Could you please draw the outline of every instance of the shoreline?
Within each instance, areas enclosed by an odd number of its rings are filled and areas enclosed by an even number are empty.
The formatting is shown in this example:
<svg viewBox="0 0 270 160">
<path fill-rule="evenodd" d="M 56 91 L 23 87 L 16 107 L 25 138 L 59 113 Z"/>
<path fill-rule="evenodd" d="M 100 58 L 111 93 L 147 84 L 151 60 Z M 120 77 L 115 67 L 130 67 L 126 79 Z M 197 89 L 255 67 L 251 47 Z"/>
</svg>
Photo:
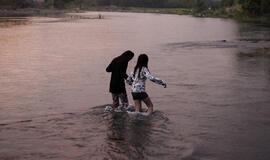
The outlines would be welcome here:
<svg viewBox="0 0 270 160">
<path fill-rule="evenodd" d="M 235 20 L 240 22 L 255 23 L 259 23 L 264 24 L 270 27 L 270 16 L 255 16 L 247 15 L 243 13 L 238 9 L 232 8 L 233 9 L 227 8 L 229 9 L 222 8 L 214 10 L 212 9 L 206 10 L 199 12 L 195 10 L 197 9 L 191 8 L 153 8 L 133 7 L 125 7 L 110 6 L 106 7 L 95 7 L 87 8 L 81 11 L 96 11 L 117 12 L 122 12 L 143 13 L 150 13 L 165 14 L 186 15 L 190 15 L 195 17 L 204 18 L 217 18 L 230 19 Z"/>
<path fill-rule="evenodd" d="M 54 17 L 60 15 L 62 15 L 66 13 L 78 13 L 83 12 L 82 10 L 72 9 L 61 10 L 57 9 L 49 9 L 31 8 L 27 8 L 25 9 L 4 9 L 0 10 L 0 18 L 9 17 L 15 18 L 20 17 L 28 17 L 35 16 Z"/>
<path fill-rule="evenodd" d="M 270 16 L 249 16 L 242 14 L 238 12 L 232 12 L 226 13 L 223 9 L 213 10 L 207 10 L 199 12 L 196 12 L 195 9 L 177 8 L 153 8 L 131 7 L 126 7 L 108 6 L 105 6 L 101 7 L 92 7 L 80 9 L 81 8 L 65 9 L 50 9 L 36 8 L 14 9 L 4 9 L 0 10 L 0 17 L 22 17 L 39 16 L 52 17 L 63 14 L 68 13 L 81 13 L 89 11 L 93 11 L 116 12 L 121 12 L 144 13 L 151 13 L 164 14 L 187 15 L 191 15 L 195 17 L 206 18 L 218 18 L 231 19 L 242 22 L 253 23 L 259 23 L 264 24 L 270 27 Z"/>
</svg>

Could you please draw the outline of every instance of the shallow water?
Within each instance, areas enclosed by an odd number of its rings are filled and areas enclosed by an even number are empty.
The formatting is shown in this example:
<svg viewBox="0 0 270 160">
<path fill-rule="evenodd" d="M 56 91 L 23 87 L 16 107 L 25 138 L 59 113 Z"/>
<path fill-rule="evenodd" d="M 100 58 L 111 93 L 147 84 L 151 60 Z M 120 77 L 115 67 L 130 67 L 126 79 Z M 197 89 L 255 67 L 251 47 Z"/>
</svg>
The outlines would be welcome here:
<svg viewBox="0 0 270 160">
<path fill-rule="evenodd" d="M 237 160 L 241 159 L 250 160 L 268 160 L 270 156 L 270 111 L 269 107 L 270 85 L 270 60 L 262 56 L 253 58 L 238 56 L 239 51 L 249 51 L 256 48 L 270 47 L 270 29 L 261 25 L 241 23 L 226 19 L 196 18 L 188 16 L 133 13 L 101 13 L 91 12 L 76 15 L 77 18 L 45 18 L 33 17 L 17 21 L 13 20 L 0 22 L 0 126 L 0 159 L 144 159 Z M 138 54 L 147 53 L 150 59 L 149 67 L 152 74 L 167 81 L 168 85 L 166 89 L 150 82 L 147 83 L 147 90 L 154 104 L 155 113 L 149 117 L 104 113 L 104 104 L 111 103 L 111 97 L 108 92 L 109 74 L 105 73 L 105 69 L 111 59 L 128 49 L 134 51 L 136 55 L 129 65 L 128 72 L 134 67 Z M 90 18 L 98 15 L 102 14 L 102 19 Z"/>
</svg>

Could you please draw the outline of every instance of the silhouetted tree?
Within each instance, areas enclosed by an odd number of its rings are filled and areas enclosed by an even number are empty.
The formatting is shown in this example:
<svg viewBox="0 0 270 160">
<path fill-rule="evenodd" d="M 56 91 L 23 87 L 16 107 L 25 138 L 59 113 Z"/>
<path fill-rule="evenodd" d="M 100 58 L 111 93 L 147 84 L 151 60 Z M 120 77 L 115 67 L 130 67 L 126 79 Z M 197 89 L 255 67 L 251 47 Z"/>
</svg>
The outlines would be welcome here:
<svg viewBox="0 0 270 160">
<path fill-rule="evenodd" d="M 233 6 L 235 1 L 236 0 L 222 0 L 221 4 L 222 2 L 222 6 Z"/>
<path fill-rule="evenodd" d="M 249 13 L 256 15 L 262 14 L 261 13 L 261 0 L 245 0 L 243 3 L 243 9 Z"/>
</svg>

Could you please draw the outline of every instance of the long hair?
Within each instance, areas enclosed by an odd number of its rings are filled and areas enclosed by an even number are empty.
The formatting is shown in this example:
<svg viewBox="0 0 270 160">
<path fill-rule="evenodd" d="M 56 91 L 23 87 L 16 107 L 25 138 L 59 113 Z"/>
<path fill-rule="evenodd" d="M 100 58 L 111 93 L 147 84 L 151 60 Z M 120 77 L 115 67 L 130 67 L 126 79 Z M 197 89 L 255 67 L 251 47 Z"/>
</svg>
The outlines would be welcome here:
<svg viewBox="0 0 270 160">
<path fill-rule="evenodd" d="M 143 66 L 144 67 L 148 68 L 148 56 L 146 54 L 143 54 L 139 55 L 136 66 L 135 65 L 134 72 L 134 76 L 136 73 L 137 69 L 139 69 L 138 76 L 139 77 L 140 77 L 140 73 Z"/>
</svg>

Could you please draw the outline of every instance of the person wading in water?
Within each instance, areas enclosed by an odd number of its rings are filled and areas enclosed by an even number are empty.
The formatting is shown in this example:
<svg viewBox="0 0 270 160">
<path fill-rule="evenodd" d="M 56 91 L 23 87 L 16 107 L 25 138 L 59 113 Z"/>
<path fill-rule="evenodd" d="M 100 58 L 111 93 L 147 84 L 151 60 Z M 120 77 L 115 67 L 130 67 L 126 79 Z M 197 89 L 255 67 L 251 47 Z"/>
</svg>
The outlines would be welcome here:
<svg viewBox="0 0 270 160">
<path fill-rule="evenodd" d="M 120 107 L 120 108 L 125 107 L 125 108 L 129 105 L 128 100 L 125 85 L 125 79 L 127 79 L 128 75 L 127 76 L 126 71 L 128 66 L 128 62 L 134 57 L 134 53 L 132 51 L 128 50 L 129 51 L 126 51 L 121 55 L 113 59 L 106 69 L 107 72 L 111 72 L 110 88 L 109 91 L 111 92 L 113 101 L 112 107 L 115 109 L 119 106 L 119 99 L 121 100 L 122 104 Z"/>
<path fill-rule="evenodd" d="M 160 79 L 153 77 L 150 73 L 148 67 L 148 56 L 145 54 L 141 54 L 138 58 L 138 60 L 133 72 L 132 71 L 130 75 L 127 79 L 127 83 L 130 85 L 132 85 L 132 95 L 135 105 L 135 110 L 136 112 L 140 112 L 142 110 L 142 106 L 141 102 L 143 101 L 147 106 L 148 107 L 147 111 L 147 115 L 151 114 L 153 111 L 153 105 L 151 100 L 145 90 L 145 82 L 148 78 L 149 79 L 153 82 L 161 85 L 164 86 L 165 89 L 167 86 L 166 82 Z"/>
</svg>

